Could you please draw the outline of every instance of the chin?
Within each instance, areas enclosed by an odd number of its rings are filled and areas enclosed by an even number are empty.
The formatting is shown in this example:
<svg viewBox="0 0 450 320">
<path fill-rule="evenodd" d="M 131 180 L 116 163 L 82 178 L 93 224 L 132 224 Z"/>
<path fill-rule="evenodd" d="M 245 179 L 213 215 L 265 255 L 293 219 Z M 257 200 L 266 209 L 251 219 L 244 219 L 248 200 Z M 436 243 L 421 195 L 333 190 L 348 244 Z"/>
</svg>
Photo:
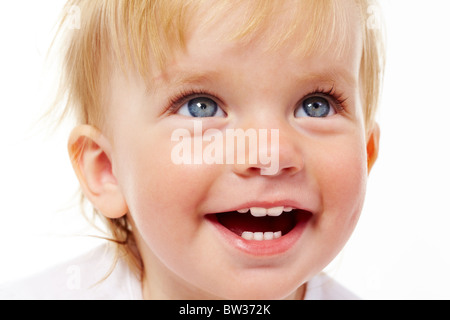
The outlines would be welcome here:
<svg viewBox="0 0 450 320">
<path fill-rule="evenodd" d="M 272 279 L 263 275 L 260 276 L 260 279 L 250 279 L 238 280 L 224 284 L 223 290 L 215 290 L 215 295 L 224 299 L 235 300 L 277 300 L 298 298 L 297 293 L 303 292 L 298 289 L 302 286 L 303 282 L 299 281 L 294 281 L 293 277 L 287 276 L 280 276 L 279 274 Z"/>
</svg>

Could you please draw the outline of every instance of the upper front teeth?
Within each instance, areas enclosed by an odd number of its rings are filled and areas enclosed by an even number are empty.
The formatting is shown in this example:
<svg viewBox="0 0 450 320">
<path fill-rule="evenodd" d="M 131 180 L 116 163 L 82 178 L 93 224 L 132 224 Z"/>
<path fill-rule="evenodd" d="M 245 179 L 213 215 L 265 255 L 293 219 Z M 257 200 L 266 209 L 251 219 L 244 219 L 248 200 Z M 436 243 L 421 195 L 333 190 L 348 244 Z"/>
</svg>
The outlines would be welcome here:
<svg viewBox="0 0 450 320">
<path fill-rule="evenodd" d="M 254 207 L 236 210 L 240 213 L 246 213 L 250 210 L 251 215 L 255 217 L 274 216 L 278 216 L 282 214 L 284 210 L 284 212 L 289 212 L 293 210 L 293 209 L 294 208 L 290 207 L 278 206 L 280 207 L 267 208 L 269 209 L 258 207 Z"/>
</svg>

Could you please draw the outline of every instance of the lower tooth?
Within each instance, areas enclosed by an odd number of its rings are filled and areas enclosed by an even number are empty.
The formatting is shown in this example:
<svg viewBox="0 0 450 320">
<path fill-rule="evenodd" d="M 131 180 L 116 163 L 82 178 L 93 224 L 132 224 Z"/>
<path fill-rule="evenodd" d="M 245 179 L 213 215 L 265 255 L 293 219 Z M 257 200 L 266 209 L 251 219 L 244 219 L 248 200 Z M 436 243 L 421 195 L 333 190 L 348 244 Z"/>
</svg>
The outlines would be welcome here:
<svg viewBox="0 0 450 320">
<path fill-rule="evenodd" d="M 272 240 L 280 238 L 282 236 L 282 232 L 281 231 L 275 232 L 250 232 L 246 231 L 241 234 L 242 238 L 246 240 L 253 240 L 257 241 L 268 240 Z"/>
<path fill-rule="evenodd" d="M 260 241 L 264 240 L 264 233 L 262 232 L 255 232 L 254 235 L 254 240 Z"/>
<path fill-rule="evenodd" d="M 274 233 L 272 232 L 265 232 L 264 235 L 264 240 L 273 240 L 274 236 Z"/>
<path fill-rule="evenodd" d="M 243 232 L 241 236 L 243 238 L 246 240 L 253 240 L 253 232 Z"/>
</svg>

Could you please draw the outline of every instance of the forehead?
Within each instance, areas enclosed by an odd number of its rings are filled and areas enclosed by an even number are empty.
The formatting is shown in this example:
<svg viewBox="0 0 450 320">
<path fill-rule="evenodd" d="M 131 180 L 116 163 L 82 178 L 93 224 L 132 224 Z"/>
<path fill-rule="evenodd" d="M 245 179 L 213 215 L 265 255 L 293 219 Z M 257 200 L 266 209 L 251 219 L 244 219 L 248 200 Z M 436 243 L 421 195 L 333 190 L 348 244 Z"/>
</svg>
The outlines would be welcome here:
<svg viewBox="0 0 450 320">
<path fill-rule="evenodd" d="M 290 44 L 297 53 L 302 53 L 307 56 L 312 54 L 331 51 L 336 55 L 341 55 L 353 45 L 347 37 L 352 34 L 362 38 L 361 26 L 362 22 L 360 3 L 352 0 L 268 0 L 232 1 L 206 1 L 192 7 L 191 19 L 187 19 L 186 38 L 194 36 L 205 37 L 211 36 L 216 38 L 209 40 L 234 41 L 238 40 L 242 43 L 258 43 L 268 50 Z"/>
<path fill-rule="evenodd" d="M 317 62 L 323 65 L 327 61 L 343 71 L 343 76 L 348 80 L 353 76 L 348 73 L 358 70 L 362 52 L 362 22 L 361 11 L 356 1 L 317 0 L 237 1 L 230 1 L 209 1 L 198 3 L 187 10 L 185 14 L 187 18 L 184 30 L 185 47 L 177 52 L 171 63 L 167 63 L 159 75 L 163 75 L 170 72 L 172 65 L 179 61 L 183 61 L 186 56 L 196 57 L 200 64 L 191 68 L 204 67 L 204 62 L 215 59 L 220 52 L 220 58 L 236 56 L 255 60 L 261 57 L 247 57 L 257 51 L 266 56 L 275 54 L 279 56 L 279 64 L 286 63 L 288 56 L 290 61 L 305 63 L 312 68 Z M 180 69 L 173 73 L 181 78 Z M 333 69 L 328 72 L 333 73 Z"/>
</svg>

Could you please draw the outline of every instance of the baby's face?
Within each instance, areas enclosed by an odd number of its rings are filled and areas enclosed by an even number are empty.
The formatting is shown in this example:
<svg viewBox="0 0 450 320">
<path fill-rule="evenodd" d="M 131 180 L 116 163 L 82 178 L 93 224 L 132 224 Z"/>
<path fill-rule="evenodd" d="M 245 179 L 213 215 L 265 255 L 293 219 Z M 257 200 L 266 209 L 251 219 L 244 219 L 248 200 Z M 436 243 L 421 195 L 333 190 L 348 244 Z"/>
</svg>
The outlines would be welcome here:
<svg viewBox="0 0 450 320">
<path fill-rule="evenodd" d="M 342 248 L 352 232 L 362 209 L 367 176 L 366 139 L 359 88 L 359 71 L 362 48 L 360 22 L 355 9 L 347 8 L 354 11 L 346 52 L 338 57 L 331 52 L 314 53 L 306 57 L 293 51 L 302 34 L 294 36 L 280 47 L 268 50 L 261 42 L 227 41 L 227 29 L 239 22 L 239 14 L 229 16 L 226 23 L 216 22 L 205 28 L 194 28 L 188 33 L 187 50 L 176 55 L 163 71 L 151 80 L 151 88 L 147 90 L 145 81 L 132 72 L 127 78 L 118 71 L 111 80 L 110 95 L 106 135 L 111 143 L 111 159 L 114 173 L 129 208 L 145 267 L 144 295 L 156 297 L 158 291 L 172 297 L 273 298 L 286 298 L 303 292 L 298 287 L 326 266 Z M 178 128 L 194 135 L 194 120 L 205 131 L 215 129 L 225 137 L 227 129 L 267 130 L 268 149 L 277 154 L 278 164 L 276 172 L 263 174 L 264 163 L 229 163 L 176 164 L 172 152 L 181 142 L 171 138 Z M 271 128 L 278 134 L 278 139 L 270 142 Z M 203 140 L 203 148 L 211 143 Z"/>
</svg>

